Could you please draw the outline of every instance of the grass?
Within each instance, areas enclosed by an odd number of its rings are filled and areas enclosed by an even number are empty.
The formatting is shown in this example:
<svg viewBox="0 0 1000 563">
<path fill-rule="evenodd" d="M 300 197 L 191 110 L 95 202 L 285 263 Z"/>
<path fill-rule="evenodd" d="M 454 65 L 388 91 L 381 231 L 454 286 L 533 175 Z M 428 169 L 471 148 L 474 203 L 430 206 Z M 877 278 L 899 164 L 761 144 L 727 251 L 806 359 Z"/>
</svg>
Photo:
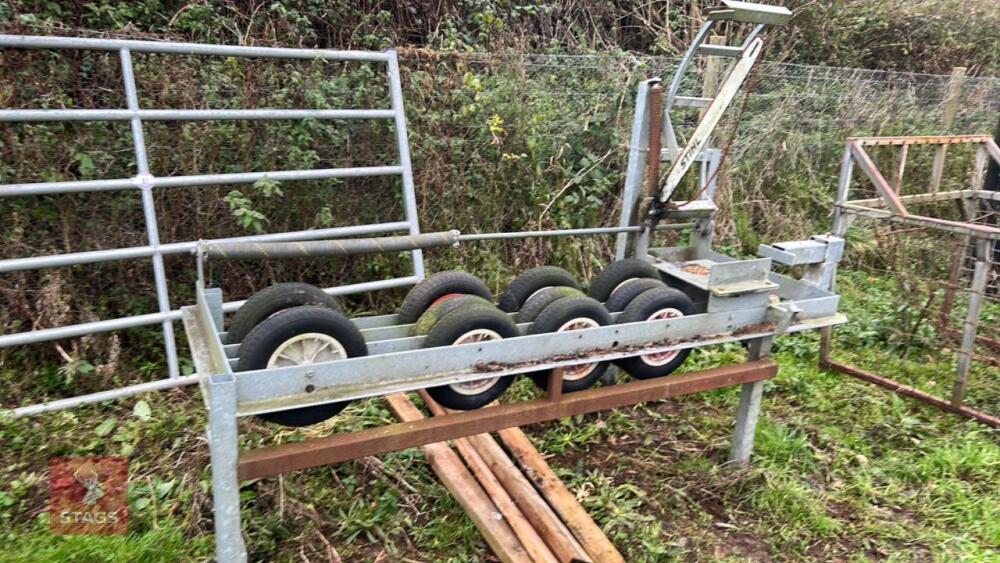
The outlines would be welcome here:
<svg viewBox="0 0 1000 563">
<path fill-rule="evenodd" d="M 997 432 L 815 366 L 815 334 L 784 338 L 776 348 L 781 374 L 767 384 L 752 467 L 738 470 L 724 467 L 739 390 L 728 389 L 537 425 L 527 429 L 541 451 L 629 561 L 718 560 L 776 560 L 1000 561 L 1000 441 Z M 143 397 L 150 409 L 134 408 L 140 399 L 30 419 L 0 421 L 0 533 L 1 561 L 145 561 L 210 560 L 213 556 L 211 503 L 202 405 L 194 390 L 179 390 Z M 243 484 L 242 497 L 248 550 L 253 560 L 329 560 L 335 552 L 345 561 L 491 561 L 488 548 L 460 507 L 436 479 L 418 449 Z M 48 534 L 46 463 L 52 455 L 128 455 L 130 459 L 130 534 L 123 537 L 61 537 Z M 344 414 L 314 428 L 280 430 L 252 420 L 242 422 L 245 448 L 382 425 L 393 418 L 380 400 L 353 404 Z M 913 359 L 881 365 L 893 376 L 947 378 L 953 365 L 948 357 L 932 362 Z M 685 369 L 697 369 L 739 361 L 743 348 L 730 345 L 693 353 Z M 850 358 L 867 361 L 890 356 L 875 345 L 854 348 Z M 520 380 L 509 393 L 516 399 L 536 393 L 528 380 Z M 856 298 L 845 303 L 849 315 L 866 304 Z"/>
</svg>

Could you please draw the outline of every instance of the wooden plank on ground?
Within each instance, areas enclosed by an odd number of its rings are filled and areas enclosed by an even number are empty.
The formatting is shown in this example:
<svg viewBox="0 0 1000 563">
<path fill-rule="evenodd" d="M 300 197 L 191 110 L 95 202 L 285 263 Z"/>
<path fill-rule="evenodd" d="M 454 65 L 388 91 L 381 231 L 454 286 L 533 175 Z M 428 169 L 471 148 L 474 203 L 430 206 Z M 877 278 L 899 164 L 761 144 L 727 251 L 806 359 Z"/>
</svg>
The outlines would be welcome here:
<svg viewBox="0 0 1000 563">
<path fill-rule="evenodd" d="M 532 484 L 518 469 L 491 435 L 487 434 L 478 434 L 468 438 L 510 495 L 546 541 L 559 560 L 563 562 L 582 562 L 592 560 L 554 511 L 537 492 Z"/>
<path fill-rule="evenodd" d="M 569 489 L 562 482 L 531 442 L 527 435 L 519 428 L 509 428 L 498 431 L 501 440 L 508 450 L 521 466 L 524 473 L 541 492 L 544 497 L 594 560 L 604 563 L 624 563 L 624 559 L 597 524 L 593 520 Z"/>
<path fill-rule="evenodd" d="M 467 438 L 457 438 L 452 442 L 485 491 L 497 506 L 526 550 L 536 562 L 555 563 L 559 561 L 539 534 L 526 518 L 486 463 L 472 445 Z M 421 395 L 433 415 L 438 416 L 446 414 L 445 409 L 431 399 L 424 390 Z"/>
<path fill-rule="evenodd" d="M 504 562 L 517 563 L 531 563 L 533 560 L 506 521 L 492 516 L 498 513 L 497 507 L 451 448 L 446 443 L 431 443 L 421 447 L 428 461 L 438 477 L 459 503 L 479 530 L 496 555 Z M 422 413 L 402 394 L 386 396 L 387 403 L 396 417 L 403 421 L 412 421 L 424 418 Z"/>
</svg>

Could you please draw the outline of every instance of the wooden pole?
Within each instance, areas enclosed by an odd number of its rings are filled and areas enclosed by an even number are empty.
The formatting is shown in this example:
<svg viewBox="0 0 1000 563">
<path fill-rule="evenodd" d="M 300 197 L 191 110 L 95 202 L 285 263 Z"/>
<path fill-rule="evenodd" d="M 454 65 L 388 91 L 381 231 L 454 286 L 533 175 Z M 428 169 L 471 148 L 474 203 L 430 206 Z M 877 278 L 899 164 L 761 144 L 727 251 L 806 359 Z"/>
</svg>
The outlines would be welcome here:
<svg viewBox="0 0 1000 563">
<path fill-rule="evenodd" d="M 963 67 L 955 67 L 952 72 L 944 102 L 942 121 L 942 131 L 947 132 L 952 126 L 959 107 L 967 69 Z M 943 174 L 947 150 L 947 145 L 941 145 L 936 148 L 932 169 L 932 176 L 930 190 L 932 194 L 939 191 Z"/>
<path fill-rule="evenodd" d="M 723 64 L 721 57 L 709 56 L 707 59 L 703 77 L 702 96 L 708 98 L 714 98 L 716 94 Z M 712 45 L 726 45 L 726 36 L 722 35 L 712 35 L 707 42 Z M 703 118 L 708 108 L 699 110 L 699 119 Z"/>
<path fill-rule="evenodd" d="M 892 183 L 892 188 L 897 195 L 901 195 L 904 176 L 909 146 L 904 144 L 899 146 L 897 150 L 897 161 Z"/>
<path fill-rule="evenodd" d="M 590 560 L 588 555 L 553 511 L 543 500 L 527 479 L 516 467 L 512 461 L 490 434 L 478 434 L 466 438 L 499 481 L 507 492 L 545 541 L 560 562 L 585 562 Z M 437 404 L 425 390 L 420 390 L 420 396 L 437 417 L 450 412 Z"/>
<path fill-rule="evenodd" d="M 526 550 L 536 562 L 555 563 L 559 561 L 518 507 L 486 463 L 467 438 L 456 438 L 453 443 L 485 491 L 497 506 Z M 421 395 L 433 415 L 441 417 L 447 411 L 422 390 Z"/>
<path fill-rule="evenodd" d="M 527 479 L 518 469 L 490 434 L 478 434 L 468 438 L 501 483 L 546 541 L 561 562 L 584 562 L 591 559 L 553 510 L 542 498 Z"/>
<path fill-rule="evenodd" d="M 498 508 L 451 448 L 446 443 L 433 443 L 420 447 L 437 476 L 459 503 L 479 530 L 496 555 L 504 562 L 515 563 L 531 563 L 532 559 L 507 522 L 493 516 L 498 514 Z M 423 415 L 404 394 L 396 394 L 385 397 L 390 409 L 399 420 L 406 422 L 422 419 Z"/>
<path fill-rule="evenodd" d="M 518 427 L 498 431 L 499 437 L 510 453 L 519 463 L 524 473 L 538 489 L 589 554 L 597 561 L 604 563 L 624 563 L 624 559 L 607 537 L 589 515 L 573 494 L 562 482 L 534 446 L 526 434 Z"/>
</svg>

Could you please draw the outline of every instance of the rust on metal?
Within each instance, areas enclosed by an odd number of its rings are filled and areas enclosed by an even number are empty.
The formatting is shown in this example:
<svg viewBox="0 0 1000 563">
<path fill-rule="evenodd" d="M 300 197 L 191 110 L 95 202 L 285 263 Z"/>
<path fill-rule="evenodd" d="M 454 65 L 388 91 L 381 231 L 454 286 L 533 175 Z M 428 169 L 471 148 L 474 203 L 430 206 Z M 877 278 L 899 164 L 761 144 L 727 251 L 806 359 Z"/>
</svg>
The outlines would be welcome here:
<svg viewBox="0 0 1000 563">
<path fill-rule="evenodd" d="M 778 370 L 777 364 L 770 360 L 760 360 L 662 378 L 643 380 L 592 389 L 565 395 L 558 401 L 550 401 L 547 397 L 420 420 L 395 424 L 349 433 L 274 446 L 245 452 L 238 462 L 238 479 L 246 480 L 273 476 L 296 470 L 343 462 L 349 460 L 492 431 L 658 400 L 774 378 Z"/>
<path fill-rule="evenodd" d="M 870 137 L 848 137 L 848 142 L 856 142 L 866 146 L 891 145 L 937 145 L 967 143 L 983 143 L 993 140 L 987 135 L 937 135 L 935 136 L 892 136 Z"/>
<path fill-rule="evenodd" d="M 693 263 L 682 265 L 681 270 L 685 272 L 700 276 L 708 276 L 711 272 L 711 268 L 707 266 L 701 264 Z"/>
<path fill-rule="evenodd" d="M 887 207 L 895 213 L 904 216 L 909 215 L 904 204 L 900 200 L 898 196 L 878 169 L 859 141 L 850 141 L 849 145 L 855 161 L 875 186 L 880 195 L 885 202 Z"/>
<path fill-rule="evenodd" d="M 658 187 L 660 163 L 663 109 L 662 104 L 662 85 L 656 84 L 650 89 L 649 96 L 650 109 L 649 114 L 649 132 L 646 183 L 643 190 L 644 198 L 652 197 Z"/>
<path fill-rule="evenodd" d="M 843 373 L 888 389 L 898 394 L 909 397 L 934 406 L 946 411 L 970 418 L 993 427 L 1000 427 L 1000 418 L 988 414 L 963 405 L 956 405 L 946 400 L 888 378 L 831 360 L 825 360 L 820 363 L 824 367 Z"/>
</svg>

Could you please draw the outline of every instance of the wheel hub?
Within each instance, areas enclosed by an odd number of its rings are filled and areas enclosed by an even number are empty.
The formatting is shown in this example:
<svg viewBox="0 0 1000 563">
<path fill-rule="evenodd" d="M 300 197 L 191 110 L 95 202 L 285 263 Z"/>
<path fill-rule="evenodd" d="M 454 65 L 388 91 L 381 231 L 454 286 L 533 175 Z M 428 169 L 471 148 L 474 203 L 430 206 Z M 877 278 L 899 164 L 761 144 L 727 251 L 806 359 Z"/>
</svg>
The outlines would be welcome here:
<svg viewBox="0 0 1000 563">
<path fill-rule="evenodd" d="M 348 357 L 346 350 L 338 340 L 329 335 L 321 333 L 304 333 L 291 338 L 283 342 L 277 347 L 268 360 L 267 368 L 271 368 L 304 365 L 343 359 Z"/>
<path fill-rule="evenodd" d="M 560 368 L 564 380 L 572 381 L 582 379 L 594 371 L 598 364 L 596 363 L 584 363 Z M 558 328 L 556 332 L 563 332 L 594 328 L 601 326 L 597 321 L 587 317 L 578 317 L 566 322 Z"/>
<path fill-rule="evenodd" d="M 653 366 L 661 366 L 667 364 L 675 359 L 680 354 L 680 350 L 673 350 L 671 351 L 649 354 L 640 356 L 641 360 L 648 365 Z M 665 308 L 657 311 L 647 318 L 647 321 L 652 321 L 659 320 L 682 317 L 684 316 L 683 312 L 675 308 Z"/>
<path fill-rule="evenodd" d="M 453 345 L 464 345 L 487 341 L 502 340 L 503 337 L 496 332 L 488 329 L 474 329 L 459 336 L 453 343 Z M 477 395 L 491 388 L 498 380 L 498 378 L 484 379 L 449 385 L 451 388 L 458 393 L 465 395 Z"/>
</svg>

